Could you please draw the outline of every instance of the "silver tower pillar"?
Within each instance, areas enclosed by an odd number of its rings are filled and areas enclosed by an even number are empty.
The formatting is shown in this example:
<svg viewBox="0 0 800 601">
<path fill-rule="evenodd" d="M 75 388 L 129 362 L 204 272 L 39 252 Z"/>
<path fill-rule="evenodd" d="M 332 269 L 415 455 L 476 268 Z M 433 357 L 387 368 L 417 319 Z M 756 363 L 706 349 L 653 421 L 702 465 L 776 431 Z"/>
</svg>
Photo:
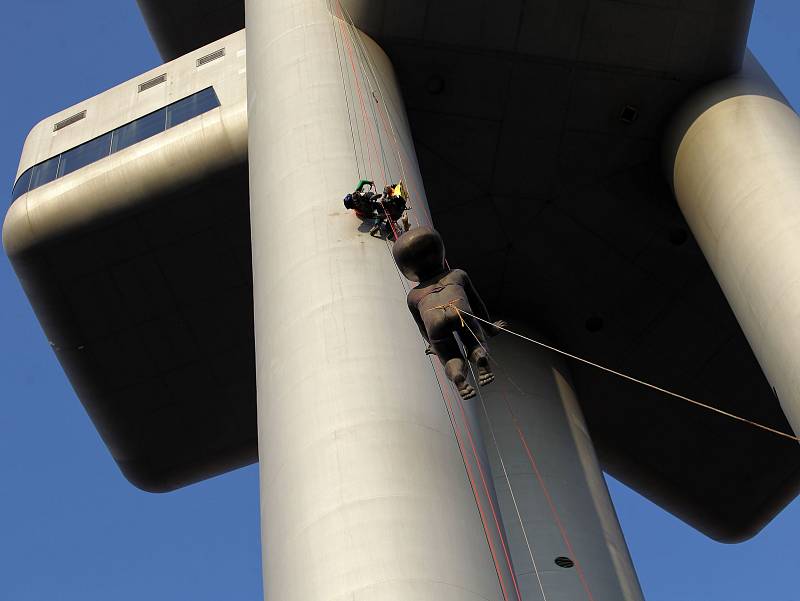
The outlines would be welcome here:
<svg viewBox="0 0 800 601">
<path fill-rule="evenodd" d="M 362 176 L 382 184 L 403 177 L 411 194 L 417 220 L 428 223 L 427 206 L 401 98 L 389 61 L 374 43 L 347 39 L 346 24 L 331 15 L 325 0 L 246 0 L 250 184 L 256 342 L 264 588 L 267 601 L 452 601 L 516 599 L 513 583 L 498 577 L 483 524 L 493 518 L 479 513 L 437 381 L 405 302 L 405 291 L 386 243 L 366 235 L 354 216 L 343 209 L 341 197 Z M 588 470 L 578 457 L 594 454 L 567 424 L 583 424 L 564 413 L 561 396 L 551 396 L 559 410 L 530 413 L 556 440 L 546 453 L 564 455 L 553 468 L 552 494 L 565 502 L 563 518 L 573 533 L 576 554 L 585 558 L 583 570 L 599 601 L 638 601 L 640 596 L 625 549 L 607 543 L 622 538 L 613 519 L 611 537 L 604 531 L 596 497 L 585 491 L 604 486 L 596 462 Z M 573 575 L 549 563 L 547 600 L 573 598 Z M 522 509 L 533 542 L 552 534 L 534 524 L 547 518 L 540 503 Z M 527 351 L 518 367 L 548 369 L 551 362 Z M 513 537 L 515 516 L 506 505 L 502 518 Z M 616 549 L 622 556 L 622 568 L 608 557 Z M 539 591 L 530 588 L 524 599 L 538 599 Z M 548 555 L 561 548 L 541 542 Z M 514 562 L 528 561 L 516 551 Z"/>
<path fill-rule="evenodd" d="M 333 35 L 342 25 L 331 16 L 325 0 L 246 0 L 250 186 L 255 314 L 264 591 L 268 601 L 375 600 L 432 601 L 497 600 L 502 596 L 481 523 L 434 373 L 406 304 L 404 288 L 385 242 L 359 231 L 359 221 L 342 206 L 342 198 L 362 175 L 383 182 L 375 151 L 378 134 L 386 145 L 393 136 L 391 131 L 370 132 L 382 119 L 363 119 L 358 93 L 346 97 L 342 72 L 352 93 L 354 68 L 360 70 L 358 49 Z M 391 113 L 406 179 L 419 217 L 427 211 L 410 137 L 390 65 L 376 45 L 367 46 L 373 68 L 381 73 L 384 98 Z M 397 178 L 401 160 L 386 147 L 383 151 Z M 361 94 L 367 106 L 375 102 L 360 77 Z M 372 152 L 372 173 L 363 152 Z"/>
<path fill-rule="evenodd" d="M 566 368 L 557 355 L 507 334 L 491 339 L 490 353 L 497 362 L 495 382 L 481 390 L 486 409 L 483 427 L 497 491 L 522 596 L 525 601 L 643 601 L 643 595 L 580 408 Z M 515 323 L 515 329 L 526 331 L 525 326 Z"/>
<path fill-rule="evenodd" d="M 707 87 L 691 98 L 677 115 L 670 131 L 666 153 L 668 178 L 674 189 L 677 200 L 749 343 L 795 432 L 800 431 L 800 248 L 800 119 L 753 57 L 748 55 L 740 74 Z"/>
</svg>

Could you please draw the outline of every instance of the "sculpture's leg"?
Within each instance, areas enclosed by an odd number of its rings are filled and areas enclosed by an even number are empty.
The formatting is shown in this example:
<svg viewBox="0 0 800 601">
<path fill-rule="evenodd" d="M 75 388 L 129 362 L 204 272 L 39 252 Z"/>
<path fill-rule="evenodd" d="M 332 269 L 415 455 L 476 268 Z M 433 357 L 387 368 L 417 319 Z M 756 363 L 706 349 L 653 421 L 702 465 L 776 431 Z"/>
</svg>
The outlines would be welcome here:
<svg viewBox="0 0 800 601">
<path fill-rule="evenodd" d="M 491 367 L 488 354 L 484 346 L 478 344 L 470 353 L 470 361 L 474 363 L 476 367 L 476 377 L 479 385 L 484 386 L 494 381 L 495 377 Z"/>
<path fill-rule="evenodd" d="M 688 101 L 669 132 L 668 175 L 680 207 L 742 328 L 794 431 L 800 433 L 800 271 L 800 120 L 752 57 L 747 57 L 742 74 L 710 86 Z"/>
<path fill-rule="evenodd" d="M 476 505 L 431 366 L 405 300 L 405 291 L 385 242 L 358 231 L 359 223 L 342 205 L 342 196 L 362 177 L 375 178 L 382 189 L 382 168 L 366 173 L 368 162 L 354 158 L 369 146 L 368 127 L 361 115 L 353 82 L 347 49 L 337 52 L 333 23 L 324 0 L 246 0 L 250 187 L 255 317 L 264 592 L 268 601 L 447 601 L 496 601 L 502 596 Z M 403 149 L 405 177 L 418 217 L 428 214 L 399 93 L 387 59 L 373 43 L 365 42 L 381 75 L 396 134 Z M 399 163 L 388 146 L 394 135 L 384 127 L 380 132 L 390 164 L 387 178 L 400 179 Z M 372 87 L 360 82 L 367 102 L 374 104 Z M 350 120 L 341 73 L 347 78 Z"/>
<path fill-rule="evenodd" d="M 641 590 L 584 421 L 566 370 L 557 356 L 506 334 L 491 339 L 490 353 L 499 363 L 495 367 L 497 379 L 493 385 L 480 391 L 488 409 L 489 423 L 483 423 L 495 483 L 523 598 L 527 601 L 540 601 L 544 594 L 547 599 L 568 599 L 572 601 L 643 601 Z M 512 498 L 494 442 L 495 437 L 511 484 Z M 517 508 L 521 516 L 524 532 L 517 514 Z"/>
<path fill-rule="evenodd" d="M 446 360 L 444 367 L 446 375 L 456 386 L 462 399 L 469 399 L 475 396 L 475 390 L 468 381 L 467 374 L 467 366 L 465 360 L 459 357 Z"/>
</svg>

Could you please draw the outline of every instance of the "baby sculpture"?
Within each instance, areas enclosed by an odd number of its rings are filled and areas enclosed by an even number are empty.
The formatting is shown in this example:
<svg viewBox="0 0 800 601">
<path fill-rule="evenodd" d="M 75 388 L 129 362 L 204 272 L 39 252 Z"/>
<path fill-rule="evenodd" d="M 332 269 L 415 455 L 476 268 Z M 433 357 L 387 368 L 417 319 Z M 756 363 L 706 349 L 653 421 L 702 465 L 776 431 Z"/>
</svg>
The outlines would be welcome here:
<svg viewBox="0 0 800 601">
<path fill-rule="evenodd" d="M 419 283 L 407 295 L 408 307 L 429 347 L 426 351 L 436 354 L 443 365 L 447 376 L 456 386 L 462 398 L 467 400 L 477 393 L 467 380 L 467 367 L 453 333 L 458 333 L 466 349 L 468 359 L 477 366 L 477 383 L 482 386 L 494 380 L 485 346 L 485 332 L 494 337 L 506 323 L 502 320 L 484 328 L 476 319 L 455 309 L 472 313 L 481 318 L 490 321 L 486 308 L 465 270 L 447 268 L 444 261 L 445 251 L 441 236 L 433 229 L 421 226 L 402 234 L 393 246 L 393 256 L 398 266 L 407 279 Z"/>
</svg>

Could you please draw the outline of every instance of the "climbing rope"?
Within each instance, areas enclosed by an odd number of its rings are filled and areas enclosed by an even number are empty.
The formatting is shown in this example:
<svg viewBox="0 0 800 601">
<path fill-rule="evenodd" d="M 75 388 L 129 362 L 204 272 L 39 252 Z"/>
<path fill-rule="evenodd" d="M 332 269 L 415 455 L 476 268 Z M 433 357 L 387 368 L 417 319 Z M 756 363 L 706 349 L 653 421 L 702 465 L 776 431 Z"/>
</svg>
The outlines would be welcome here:
<svg viewBox="0 0 800 601">
<path fill-rule="evenodd" d="M 398 239 L 400 234 L 398 233 L 395 222 L 392 218 L 382 198 L 379 202 L 383 208 L 387 220 L 391 228 L 395 242 Z"/>
<path fill-rule="evenodd" d="M 336 18 L 331 9 L 332 26 L 336 40 L 341 77 L 350 126 L 354 157 L 360 177 L 359 158 L 355 137 L 358 137 L 362 163 L 366 170 L 368 161 L 370 173 L 374 173 L 373 153 L 380 164 L 385 187 L 388 183 L 387 177 L 392 178 L 391 168 L 384 149 L 378 117 L 389 135 L 401 174 L 401 180 L 408 191 L 409 208 L 413 210 L 411 181 L 406 172 L 403 152 L 377 72 L 350 16 L 339 0 L 334 0 L 337 5 L 339 16 L 338 36 L 333 22 Z M 455 394 L 453 386 L 441 371 L 441 367 L 429 357 L 454 434 L 476 504 L 504 601 L 510 601 L 510 592 L 503 575 L 498 550 L 494 544 L 489 512 L 512 583 L 515 599 L 521 601 L 522 597 L 498 514 L 500 508 L 495 506 L 496 499 L 490 490 L 490 466 L 484 466 L 463 403 Z M 510 493 L 516 514 L 543 599 L 547 600 L 541 577 L 502 454 L 474 372 L 473 378 Z M 348 56 L 358 98 L 367 145 L 367 161 L 364 160 L 364 147 L 361 134 L 357 136 L 350 111 L 350 99 L 338 38 Z M 361 87 L 361 79 L 371 88 L 370 93 L 375 102 L 368 115 Z M 400 236 L 393 219 L 388 218 L 395 241 Z M 488 511 L 480 499 L 478 477 L 488 504 Z M 459 407 L 464 426 L 464 432 L 459 428 L 455 405 Z M 397 270 L 404 291 L 408 293 L 405 280 Z M 477 475 L 468 456 L 471 448 Z M 414 212 L 416 226 L 420 225 L 418 212 Z M 381 201 L 385 214 L 389 215 L 385 204 Z M 431 223 L 430 214 L 426 211 L 427 222 Z M 373 124 L 378 142 L 373 138 Z M 462 325 L 466 325 L 459 311 Z M 348 23 L 343 25 L 346 14 Z M 365 71 L 365 65 L 369 70 L 369 75 Z M 354 53 L 359 56 L 357 62 Z"/>
<path fill-rule="evenodd" d="M 349 125 L 353 147 L 354 159 L 356 163 L 356 169 L 360 181 L 362 179 L 361 164 L 364 164 L 364 159 L 363 146 L 360 135 L 359 137 L 358 149 L 356 143 L 356 137 L 351 114 L 350 103 L 350 96 L 347 92 L 347 88 L 345 78 L 345 71 L 342 59 L 341 51 L 344 50 L 344 37 L 337 34 L 337 29 L 335 25 L 335 18 L 332 5 L 332 0 L 328 0 L 328 9 L 331 19 L 331 24 L 335 40 L 337 52 L 337 60 L 339 67 L 343 90 L 345 91 L 344 95 Z M 360 152 L 361 161 L 359 164 L 359 150 Z M 342 48 L 340 51 L 340 37 Z"/>
<path fill-rule="evenodd" d="M 459 428 L 453 404 L 459 401 L 450 398 L 452 394 L 452 387 L 446 377 L 442 386 L 442 375 L 431 358 L 431 363 L 445 406 L 467 474 L 479 514 L 484 532 L 503 596 L 505 601 L 509 601 L 508 593 L 504 579 L 490 531 L 489 523 L 484 511 L 479 492 L 468 456 L 468 451 Z M 491 498 L 487 497 L 497 524 L 496 513 Z M 480 466 L 479 459 L 475 453 L 474 457 L 476 462 Z M 465 427 L 469 430 L 469 424 L 465 419 Z M 513 574 L 513 568 L 508 570 Z M 498 535 L 502 539 L 502 533 Z"/>
<path fill-rule="evenodd" d="M 504 327 L 498 326 L 467 311 L 459 308 L 454 304 L 448 303 L 457 312 L 462 313 L 500 330 L 559 354 L 640 385 L 684 401 L 709 411 L 752 426 L 790 440 L 800 442 L 800 438 L 796 436 L 737 415 L 658 386 L 602 365 L 534 339 Z"/>
<path fill-rule="evenodd" d="M 430 356 L 428 356 L 429 361 L 441 395 L 443 404 L 451 425 L 478 511 L 493 563 L 504 600 L 509 601 L 507 588 L 492 539 L 490 524 L 486 516 L 469 458 L 469 452 L 458 424 L 454 406 L 458 404 L 463 412 L 463 407 L 460 402 L 460 397 L 456 395 L 452 384 L 442 371 L 441 365 Z M 509 572 L 512 577 L 517 599 L 522 600 L 509 554 L 505 546 L 504 538 L 491 495 L 488 492 L 488 485 L 484 479 L 486 496 L 493 514 L 498 537 L 503 544 Z M 410 289 L 407 281 L 402 274 L 393 259 L 389 242 L 386 240 L 386 249 L 392 264 L 395 268 L 401 287 L 406 295 Z M 467 433 L 472 441 L 473 457 L 483 476 L 482 463 L 476 449 L 469 422 L 465 417 L 464 422 Z"/>
<path fill-rule="evenodd" d="M 377 151 L 377 146 L 373 138 L 372 123 L 368 117 L 361 87 L 361 78 L 356 70 L 355 59 L 353 54 L 354 50 L 349 37 L 346 37 L 344 31 L 344 18 L 341 3 L 337 1 L 339 16 L 339 30 L 348 54 L 361 110 L 367 136 L 368 158 L 370 173 L 374 173 L 374 167 L 372 161 L 373 150 Z M 386 177 L 385 166 L 381 165 L 384 179 L 384 186 L 386 183 Z M 344 92 L 347 94 L 346 86 L 343 80 Z"/>
<path fill-rule="evenodd" d="M 527 458 L 545 497 L 553 520 L 575 565 L 578 577 L 589 601 L 595 600 L 576 553 L 546 484 L 540 472 L 511 404 L 506 397 L 506 403 Z M 496 437 L 494 426 L 482 395 L 473 367 L 467 359 L 463 344 L 460 344 L 461 351 L 469 368 L 490 433 L 512 501 L 516 515 L 543 600 L 547 601 L 547 597 L 533 550 L 519 507 L 514 487 L 508 474 L 503 455 Z M 453 395 L 453 387 L 447 381 L 443 387 L 440 374 L 435 362 L 429 358 L 434 369 L 439 387 L 446 405 L 468 475 L 482 519 L 484 529 L 498 576 L 505 596 L 505 590 L 496 557 L 496 553 L 489 537 L 486 522 L 464 450 L 464 444 L 459 435 L 459 431 L 452 414 L 452 403 L 443 391 L 447 390 Z M 454 299 L 447 303 L 429 308 L 428 310 L 446 310 L 450 308 L 455 310 L 462 326 L 466 328 L 484 349 L 488 353 L 461 313 L 472 316 L 469 312 L 460 309 L 455 305 L 460 299 Z M 482 464 L 473 439 L 469 423 L 464 412 L 463 405 L 459 403 L 472 445 L 473 455 L 483 478 Z M 395 263 L 395 267 L 403 290 L 407 294 L 410 288 Z M 510 557 L 506 556 L 508 566 L 516 588 L 516 576 Z M 495 516 L 495 523 L 502 543 L 504 540 L 499 522 Z M 492 503 L 487 484 L 484 479 L 484 489 L 491 505 Z M 391 256 L 391 250 L 387 241 L 386 248 Z"/>
<path fill-rule="evenodd" d="M 380 147 L 380 155 L 376 158 L 381 165 L 385 185 L 387 181 L 387 160 L 377 120 L 375 106 L 371 107 L 372 121 L 367 113 L 360 82 L 362 78 L 372 87 L 372 82 L 364 70 L 365 63 L 369 68 L 378 93 L 372 89 L 372 96 L 377 106 L 377 112 L 394 145 L 402 179 L 411 196 L 411 192 L 395 130 L 383 95 L 378 77 L 363 43 L 357 35 L 355 26 L 348 13 L 346 27 L 343 23 L 346 11 L 339 0 L 335 0 L 339 18 L 339 32 L 348 55 L 367 137 L 367 153 L 370 171 L 374 169 L 372 158 L 373 153 L 377 154 L 378 146 L 373 137 L 373 120 Z M 478 453 L 474 438 L 462 404 L 451 398 L 454 390 L 445 377 L 446 384 L 442 387 L 442 377 L 435 363 L 431 360 L 445 405 L 475 498 L 504 599 L 509 600 L 509 594 L 499 563 L 498 555 L 489 532 L 489 521 L 479 495 L 476 478 L 467 455 L 468 449 L 455 415 L 454 401 L 460 407 L 465 426 L 466 438 L 469 442 L 492 517 L 518 600 L 521 596 L 509 555 L 499 523 L 499 518 L 490 493 L 486 474 Z M 341 62 L 337 37 L 337 51 L 339 55 L 341 75 L 349 116 L 349 96 Z M 395 241 L 400 236 L 393 220 L 388 218 Z M 383 201 L 380 201 L 385 213 L 389 214 Z M 354 157 L 358 157 L 354 138 Z M 400 274 L 404 292 L 408 292 Z M 360 54 L 358 62 L 354 56 L 354 47 L 356 54 Z M 360 66 L 356 71 L 356 61 Z M 332 19 L 336 18 L 331 10 Z M 345 36 L 345 27 L 349 35 Z M 378 99 L 383 100 L 383 107 Z M 353 129 L 351 120 L 351 134 Z"/>
<path fill-rule="evenodd" d="M 512 501 L 517 518 L 542 597 L 543 601 L 547 601 L 547 597 L 543 585 L 538 566 L 534 557 L 533 546 L 528 537 L 514 491 L 499 444 L 496 437 L 493 423 L 490 417 L 473 367 L 467 358 L 467 354 L 462 342 L 459 339 L 459 345 L 465 361 L 469 368 L 477 393 L 491 436 Z M 462 324 L 469 328 L 462 318 Z M 480 344 L 480 339 L 475 338 Z"/>
<path fill-rule="evenodd" d="M 581 564 L 574 549 L 566 528 L 562 521 L 551 494 L 540 471 L 515 412 L 506 393 L 505 386 L 501 384 L 501 391 L 519 439 L 529 463 L 547 503 L 551 515 L 564 543 L 570 557 L 574 563 L 579 580 L 586 594 L 589 601 L 596 601 L 587 580 Z M 464 322 L 462 317 L 462 322 L 490 359 L 502 370 L 498 363 L 489 353 L 485 346 L 477 336 L 468 323 Z M 493 428 L 490 424 L 490 429 L 494 437 Z M 524 396 L 525 392 L 517 387 Z M 510 381 L 516 385 L 509 376 Z M 470 371 L 473 368 L 470 363 Z M 457 306 L 455 311 L 459 312 Z M 469 313 L 464 311 L 465 315 Z"/>
<path fill-rule="evenodd" d="M 510 402 L 506 398 L 506 403 L 528 460 L 545 497 L 553 520 L 575 565 L 578 577 L 589 601 L 595 601 L 589 585 L 565 527 L 557 510 L 547 486 L 541 474 Z M 539 569 L 535 559 L 533 547 L 524 524 L 515 493 L 495 432 L 494 425 L 490 417 L 473 368 L 470 362 L 466 359 L 490 433 L 512 501 L 516 515 L 543 600 L 548 601 Z M 487 526 L 475 488 L 475 484 L 465 455 L 464 444 L 459 435 L 459 430 L 454 421 L 452 403 L 443 391 L 448 390 L 452 395 L 453 387 L 447 382 L 442 386 L 441 375 L 434 361 L 430 358 L 457 440 L 462 456 L 481 516 L 498 576 L 505 595 L 505 590 L 497 562 L 495 550 L 488 535 Z M 441 310 L 454 309 L 461 323 L 480 344 L 480 340 L 464 319 L 462 314 L 473 316 L 469 312 L 459 309 L 456 303 L 463 299 L 454 299 L 447 303 L 429 308 L 428 310 Z M 463 405 L 459 404 L 467 427 L 474 456 L 483 477 L 482 464 L 474 442 L 469 423 L 464 414 Z M 396 264 L 392 261 L 403 289 L 407 295 L 410 289 Z M 509 569 L 516 586 L 516 575 L 509 556 L 507 558 Z M 504 541 L 499 522 L 495 515 L 495 522 L 501 541 Z M 484 489 L 491 504 L 491 496 L 488 491 L 488 485 L 484 479 Z M 386 248 L 391 258 L 391 250 L 387 241 Z M 460 344 L 462 355 L 466 358 L 466 352 Z"/>
<path fill-rule="evenodd" d="M 505 543 L 505 536 L 496 512 L 494 506 L 491 493 L 488 486 L 488 476 L 484 473 L 484 469 L 479 452 L 475 443 L 466 413 L 463 402 L 457 402 L 462 418 L 465 423 L 468 437 L 483 485 L 484 492 L 489 502 L 498 536 L 518 599 L 522 600 L 521 598 L 516 577 L 507 547 Z M 475 382 L 477 387 L 477 379 Z"/>
<path fill-rule="evenodd" d="M 336 0 L 338 12 L 346 22 L 349 35 L 349 46 L 354 47 L 358 58 L 359 69 L 365 82 L 371 87 L 371 94 L 377 108 L 377 113 L 386 131 L 389 135 L 401 174 L 401 180 L 408 191 L 408 200 L 409 210 L 414 210 L 414 206 L 410 199 L 415 196 L 412 182 L 408 176 L 403 158 L 404 150 L 398 139 L 398 134 L 393 122 L 381 81 L 370 55 L 347 9 L 342 5 L 340 0 Z M 384 165 L 388 164 L 383 148 L 383 138 L 378 134 Z M 375 114 L 375 106 L 372 106 L 372 114 L 376 129 L 380 133 L 380 128 Z M 428 225 L 432 223 L 430 215 L 427 208 L 423 206 Z M 413 216 L 417 226 L 421 225 L 417 212 L 413 212 Z M 355 63 L 351 55 L 351 64 Z M 369 72 L 365 72 L 365 65 Z M 391 179 L 391 167 L 389 175 Z"/>
</svg>

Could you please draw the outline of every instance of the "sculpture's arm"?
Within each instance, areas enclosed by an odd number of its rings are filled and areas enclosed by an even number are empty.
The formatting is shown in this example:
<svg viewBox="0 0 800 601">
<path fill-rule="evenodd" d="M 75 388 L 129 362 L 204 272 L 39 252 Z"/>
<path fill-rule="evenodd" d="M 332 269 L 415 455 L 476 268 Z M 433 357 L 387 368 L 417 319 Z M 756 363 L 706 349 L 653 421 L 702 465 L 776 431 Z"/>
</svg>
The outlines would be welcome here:
<svg viewBox="0 0 800 601">
<path fill-rule="evenodd" d="M 469 304 L 476 316 L 488 322 L 492 322 L 485 304 L 478 293 L 467 273 L 462 271 L 464 283 L 463 286 L 466 293 Z M 508 324 L 503 320 L 499 320 L 490 325 L 483 322 L 482 327 L 489 336 L 496 336 L 501 330 L 497 328 L 505 328 Z"/>
<path fill-rule="evenodd" d="M 416 305 L 409 296 L 408 301 L 408 307 L 417 325 L 421 335 L 426 342 L 430 344 L 425 326 L 420 313 Z"/>
<path fill-rule="evenodd" d="M 488 311 L 485 304 L 478 293 L 467 273 L 462 271 L 464 283 L 463 286 L 467 296 L 467 299 L 476 316 L 487 321 L 491 321 Z"/>
</svg>

